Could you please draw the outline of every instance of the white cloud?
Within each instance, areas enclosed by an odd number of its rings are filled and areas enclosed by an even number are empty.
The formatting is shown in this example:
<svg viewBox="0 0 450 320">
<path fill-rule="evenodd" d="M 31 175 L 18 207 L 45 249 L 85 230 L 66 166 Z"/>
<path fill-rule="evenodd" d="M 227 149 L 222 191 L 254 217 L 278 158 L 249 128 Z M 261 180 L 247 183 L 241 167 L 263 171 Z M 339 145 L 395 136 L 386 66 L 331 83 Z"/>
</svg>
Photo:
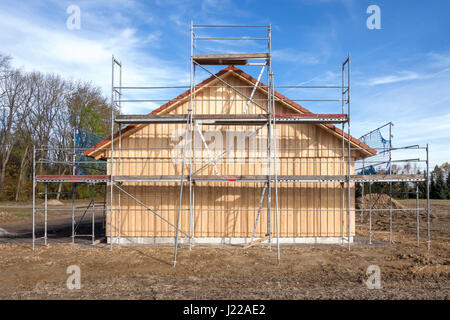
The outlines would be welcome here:
<svg viewBox="0 0 450 320">
<path fill-rule="evenodd" d="M 439 68 L 445 68 L 450 66 L 450 54 L 444 54 L 440 53 L 430 52 L 427 56 L 431 61 L 433 65 Z"/>
<path fill-rule="evenodd" d="M 313 65 L 317 64 L 321 62 L 321 57 L 318 55 L 313 53 L 307 52 L 296 51 L 291 49 L 282 49 L 280 50 L 274 50 L 272 53 L 273 59 L 285 62 L 291 62 L 299 64 L 306 64 Z"/>
<path fill-rule="evenodd" d="M 363 84 L 367 85 L 372 86 L 378 85 L 389 84 L 398 82 L 414 80 L 419 78 L 421 76 L 417 73 L 415 72 L 405 71 L 401 71 L 403 72 L 399 72 L 396 74 L 383 76 L 381 77 L 377 77 L 369 79 L 368 81 Z"/>
<path fill-rule="evenodd" d="M 136 29 L 125 26 L 114 27 L 114 21 L 104 20 L 103 28 L 111 30 L 108 33 L 82 29 L 78 31 L 67 30 L 64 25 L 57 28 L 49 22 L 43 21 L 36 17 L 11 15 L 2 10 L 0 14 L 0 41 L 2 45 L 2 52 L 12 56 L 14 65 L 29 71 L 35 70 L 45 72 L 57 73 L 67 78 L 89 81 L 101 87 L 105 95 L 109 96 L 111 84 L 111 57 L 113 53 L 124 62 L 123 77 L 123 85 L 136 86 L 167 85 L 187 84 L 189 77 L 187 68 L 183 68 L 185 64 L 167 61 L 159 57 L 151 51 L 158 48 L 161 31 L 156 30 L 141 37 Z M 135 108 L 144 109 L 148 112 L 154 108 L 154 104 L 147 104 L 142 107 L 124 105 L 124 112 L 135 112 Z M 138 93 L 131 93 L 129 98 L 135 99 Z M 168 99 L 172 96 L 165 95 Z"/>
</svg>

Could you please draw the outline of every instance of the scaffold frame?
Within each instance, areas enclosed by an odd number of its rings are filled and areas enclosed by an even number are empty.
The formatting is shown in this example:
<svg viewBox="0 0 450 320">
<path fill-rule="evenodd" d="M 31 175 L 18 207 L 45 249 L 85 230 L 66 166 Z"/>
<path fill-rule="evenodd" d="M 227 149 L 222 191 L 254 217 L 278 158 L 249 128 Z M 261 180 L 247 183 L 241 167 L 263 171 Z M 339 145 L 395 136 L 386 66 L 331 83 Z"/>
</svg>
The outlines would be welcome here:
<svg viewBox="0 0 450 320">
<path fill-rule="evenodd" d="M 272 224 L 275 217 L 277 263 L 281 262 L 279 227 L 279 184 L 301 182 L 322 183 L 335 182 L 341 185 L 341 208 L 334 211 L 341 211 L 342 221 L 342 246 L 346 244 L 351 248 L 350 219 L 352 211 L 356 212 L 360 211 L 362 224 L 364 210 L 364 186 L 368 183 L 369 193 L 373 182 L 387 183 L 390 189 L 389 226 L 389 244 L 393 243 L 392 224 L 392 214 L 396 211 L 392 207 L 392 182 L 406 182 L 415 184 L 417 200 L 415 210 L 417 217 L 417 245 L 420 239 L 419 212 L 425 210 L 427 218 L 427 245 L 430 249 L 429 158 L 429 147 L 409 146 L 404 149 L 414 149 L 426 151 L 426 159 L 409 159 L 393 160 L 389 157 L 389 163 L 415 160 L 426 165 L 426 175 L 412 175 L 392 174 L 389 169 L 388 174 L 360 175 L 351 173 L 352 160 L 351 155 L 352 150 L 360 150 L 365 148 L 352 148 L 350 118 L 350 54 L 341 64 L 341 85 L 323 86 L 296 86 L 284 85 L 276 86 L 272 69 L 272 25 L 196 25 L 191 21 L 190 28 L 190 86 L 156 86 L 139 87 L 122 85 L 122 63 L 112 56 L 111 87 L 111 139 L 110 148 L 100 148 L 111 155 L 108 164 L 110 173 L 105 175 L 87 176 L 77 175 L 74 167 L 72 174 L 64 176 L 37 174 L 37 164 L 47 163 L 45 159 L 36 159 L 36 146 L 33 151 L 33 230 L 32 241 L 34 250 L 36 240 L 42 239 L 35 236 L 35 215 L 39 210 L 36 206 L 36 188 L 38 183 L 43 183 L 45 187 L 44 198 L 45 227 L 43 244 L 47 245 L 47 189 L 49 183 L 72 183 L 72 243 L 75 243 L 76 232 L 75 221 L 75 190 L 78 183 L 97 184 L 104 184 L 109 191 L 109 209 L 105 206 L 102 212 L 108 211 L 109 228 L 110 250 L 114 247 L 113 234 L 114 189 L 117 189 L 118 206 L 117 245 L 121 245 L 121 215 L 129 213 L 123 211 L 120 204 L 122 195 L 134 199 L 142 208 L 135 211 L 156 215 L 175 229 L 173 266 L 176 267 L 180 235 L 188 238 L 190 251 L 195 238 L 193 218 L 197 210 L 203 210 L 195 207 L 195 195 L 196 185 L 205 182 L 223 182 L 260 183 L 262 187 L 250 245 L 267 241 L 270 249 L 273 243 Z M 277 155 L 281 149 L 277 144 L 277 125 L 294 124 L 312 124 L 341 124 L 341 174 L 332 176 L 294 175 L 279 175 L 277 169 L 280 162 Z M 205 164 L 197 163 L 194 133 L 202 124 L 213 125 L 225 125 L 258 126 L 251 134 L 267 129 L 267 175 L 220 175 L 215 166 L 228 151 L 222 153 L 214 157 L 210 154 L 209 159 Z M 126 163 L 121 156 L 122 151 L 132 149 L 122 148 L 122 127 L 132 124 L 171 124 L 169 123 L 185 124 L 185 132 L 180 175 L 129 176 L 121 174 L 121 166 Z M 203 86 L 196 83 L 196 71 L 198 67 L 235 92 L 241 98 L 228 101 L 242 101 L 247 103 L 244 114 L 196 114 L 196 90 Z M 161 102 L 167 100 L 157 99 L 123 99 L 122 90 L 145 90 L 183 88 L 189 89 L 189 97 L 171 100 L 189 102 L 188 114 L 164 114 L 136 115 L 122 114 L 122 103 L 133 102 Z M 340 102 L 341 113 L 329 114 L 280 114 L 276 112 L 276 102 L 287 100 L 276 95 L 275 88 L 322 89 L 340 89 L 340 99 L 288 99 L 292 101 Z M 155 210 L 121 187 L 128 182 L 179 182 L 179 192 L 176 224 L 173 224 L 159 214 L 163 209 Z M 218 41 L 224 40 L 229 41 L 252 40 L 265 41 L 267 45 L 267 52 L 232 54 L 195 54 L 196 42 L 209 40 Z M 228 64 L 261 67 L 256 83 L 252 86 L 234 86 L 214 74 L 206 66 Z M 197 36 L 195 30 L 202 28 L 260 28 L 267 31 L 267 35 L 255 38 L 205 37 Z M 362 184 L 363 200 L 363 209 L 351 209 L 351 185 L 357 183 Z M 264 212 L 267 216 L 267 233 L 264 239 L 255 240 L 255 231 L 260 218 Z M 419 208 L 419 182 L 426 182 L 426 208 Z M 182 211 L 188 211 L 189 223 L 189 230 L 181 230 L 180 225 L 180 218 Z M 92 244 L 95 245 L 95 213 L 102 209 L 95 209 L 95 196 L 92 211 Z M 372 244 L 372 215 L 376 210 L 369 203 L 369 243 Z M 263 88 L 267 93 L 267 98 L 262 99 L 253 98 L 257 88 Z M 264 111 L 264 114 L 247 114 L 249 103 Z M 215 175 L 197 175 L 203 170 L 212 165 L 215 169 Z M 392 147 L 391 131 L 392 123 L 388 123 L 390 139 L 389 152 L 402 149 Z M 189 209 L 182 209 L 182 203 L 184 196 L 189 198 Z M 267 78 L 267 85 L 262 86 L 260 80 L 265 71 Z M 239 90 L 243 88 L 252 88 L 251 94 L 247 95 Z M 347 234 L 344 233 L 345 212 L 347 216 Z M 188 196 L 183 192 L 185 184 L 188 184 Z M 267 207 L 263 209 L 263 201 L 267 198 Z M 274 218 L 272 210 L 272 200 L 275 204 Z M 118 142 L 116 151 L 114 144 L 115 137 Z M 260 104 L 261 100 L 266 103 L 267 108 Z M 371 162 L 364 159 L 363 166 Z M 321 209 L 305 209 L 317 212 Z M 114 77 L 117 70 L 120 78 Z M 117 175 L 114 173 L 117 164 Z M 75 167 L 75 159 L 71 164 Z M 202 166 L 196 170 L 198 164 Z M 328 212 L 333 210 L 323 209 Z"/>
</svg>

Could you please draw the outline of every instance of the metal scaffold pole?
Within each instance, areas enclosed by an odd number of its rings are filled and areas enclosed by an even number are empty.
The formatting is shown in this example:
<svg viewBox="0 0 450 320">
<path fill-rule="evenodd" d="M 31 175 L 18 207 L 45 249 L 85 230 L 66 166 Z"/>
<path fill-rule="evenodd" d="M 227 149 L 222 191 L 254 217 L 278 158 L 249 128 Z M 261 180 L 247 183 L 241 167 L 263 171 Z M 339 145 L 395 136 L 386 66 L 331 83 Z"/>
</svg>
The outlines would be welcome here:
<svg viewBox="0 0 450 320">
<path fill-rule="evenodd" d="M 373 183 L 369 182 L 369 244 L 372 244 L 372 195 L 371 188 L 372 184 Z"/>
<path fill-rule="evenodd" d="M 75 225 L 75 189 L 76 185 L 74 182 L 72 185 L 72 246 L 75 242 L 75 232 L 76 234 Z M 72 173 L 74 176 L 77 172 L 76 167 L 77 167 L 76 152 L 76 130 L 74 127 L 73 136 L 73 160 Z"/>
<path fill-rule="evenodd" d="M 120 247 L 121 239 L 121 193 L 120 189 L 117 190 L 118 196 L 118 215 L 117 236 L 117 246 Z M 121 130 L 122 132 L 121 124 L 119 124 L 118 129 L 119 140 L 118 147 L 118 176 L 122 175 L 120 171 L 121 167 L 121 140 L 122 142 L 121 135 Z"/>
<path fill-rule="evenodd" d="M 119 108 L 118 112 L 121 113 L 122 93 L 122 63 L 115 59 L 114 54 L 112 57 L 112 74 L 111 79 L 112 83 L 111 88 L 111 138 L 110 144 L 111 146 L 110 151 L 111 153 L 110 160 L 110 215 L 109 219 L 110 227 L 109 234 L 110 232 L 110 248 L 112 251 L 113 245 L 113 217 L 114 211 L 113 207 L 114 203 L 114 185 L 115 181 L 114 176 L 116 175 L 114 171 L 114 159 L 115 155 L 114 144 L 114 129 L 115 115 L 116 101 Z M 120 230 L 120 224 L 119 217 L 121 208 L 120 207 L 120 189 L 118 189 L 118 206 L 117 210 L 118 214 L 117 221 L 118 219 L 117 234 L 117 242 L 120 246 L 120 240 L 119 236 Z M 120 125 L 118 134 L 119 138 L 118 144 L 119 143 L 117 152 L 118 154 L 118 170 L 117 175 L 120 175 L 120 168 L 121 138 Z M 115 83 L 115 68 L 116 64 L 119 68 L 119 85 L 120 83 L 119 91 L 116 90 Z M 115 100 L 115 94 L 118 94 L 118 101 Z"/>
<path fill-rule="evenodd" d="M 274 89 L 274 77 L 272 72 L 271 77 L 272 102 L 271 103 L 272 107 L 273 121 L 273 128 L 272 132 L 274 152 L 274 176 L 275 198 L 275 203 L 276 223 L 277 245 L 277 256 L 278 264 L 280 264 L 280 253 L 279 230 L 279 218 L 278 195 L 278 178 L 277 169 L 278 171 L 277 162 L 277 143 L 276 120 L 275 96 Z"/>
<path fill-rule="evenodd" d="M 389 243 L 391 244 L 393 243 L 392 230 L 392 203 L 393 189 L 392 182 L 389 182 L 389 190 L 390 194 L 389 199 Z M 389 128 L 389 174 L 393 173 L 392 172 L 391 166 L 392 156 L 391 149 L 392 151 L 392 123 L 390 123 Z"/>
<path fill-rule="evenodd" d="M 268 30 L 268 45 L 269 57 L 267 71 L 267 80 L 268 84 L 267 95 L 267 106 L 268 120 L 269 122 L 267 128 L 268 128 L 267 135 L 267 162 L 268 182 L 267 180 L 268 187 L 267 194 L 268 192 L 267 199 L 267 226 L 269 237 L 268 242 L 269 240 L 269 248 L 271 251 L 272 239 L 271 212 L 271 201 L 272 203 L 271 195 L 272 191 L 271 182 L 271 140 L 270 142 L 271 136 L 271 125 L 272 115 L 270 106 L 271 96 L 271 90 L 269 89 L 271 85 L 271 75 L 270 77 L 271 71 L 271 24 Z"/>
<path fill-rule="evenodd" d="M 362 208 L 360 215 L 360 228 L 362 231 L 364 220 L 365 202 L 364 198 L 365 196 L 365 184 L 363 181 L 361 184 L 361 210 Z M 356 219 L 356 211 L 355 213 L 355 221 Z"/>
<path fill-rule="evenodd" d="M 193 133 L 192 127 L 193 123 L 192 114 L 195 107 L 195 96 L 193 97 L 195 93 L 195 67 L 193 57 L 194 46 L 193 21 L 191 21 L 190 30 L 190 42 L 191 46 L 190 51 L 190 100 L 186 124 L 183 151 L 183 156 L 181 174 L 178 209 L 174 252 L 173 267 L 175 267 L 177 262 L 178 245 L 180 224 L 182 207 L 183 190 L 185 175 L 186 154 L 188 142 L 189 140 L 189 147 L 191 152 L 189 158 L 189 176 L 188 174 L 189 185 L 189 247 L 192 248 L 192 222 L 193 224 L 192 214 L 192 156 L 194 152 L 192 143 Z"/>
<path fill-rule="evenodd" d="M 44 202 L 45 211 L 44 214 L 44 243 L 46 247 L 47 245 L 47 231 L 48 213 L 48 183 L 45 183 L 45 187 Z"/>
<path fill-rule="evenodd" d="M 429 161 L 429 146 L 427 143 L 426 148 L 426 175 L 427 173 L 426 182 L 426 187 L 427 197 L 426 205 L 427 215 L 427 247 L 429 251 L 431 247 L 431 236 L 430 231 L 431 233 L 430 226 L 430 182 Z"/>
<path fill-rule="evenodd" d="M 192 151 L 190 159 L 189 172 L 189 229 L 189 250 L 192 250 L 193 232 L 193 208 L 195 208 L 195 202 L 194 193 L 195 187 L 192 180 L 192 173 L 195 169 L 196 162 L 195 161 L 196 154 L 195 135 L 195 131 L 191 132 L 191 140 L 193 143 L 191 151 Z M 193 62 L 194 43 L 193 40 L 193 22 L 191 19 L 190 28 L 190 55 L 189 59 L 190 63 L 190 100 L 189 104 L 191 109 L 194 109 L 194 115 L 195 113 L 195 106 L 192 105 L 195 103 L 195 76 L 194 74 L 195 70 L 195 66 Z"/>
<path fill-rule="evenodd" d="M 33 146 L 33 192 L 32 211 L 32 249 L 34 252 L 35 244 L 35 237 L 36 239 L 35 232 L 35 222 L 36 208 L 35 204 L 36 200 L 36 161 L 36 149 L 34 145 Z"/>
<path fill-rule="evenodd" d="M 117 240 L 117 244 L 120 248 L 121 240 L 121 192 L 119 188 L 118 190 L 118 209 Z M 118 176 L 122 175 L 121 174 L 121 161 L 122 139 L 122 129 L 121 124 L 119 124 L 118 129 Z M 121 110 L 122 90 L 122 62 L 120 62 L 119 65 L 119 80 L 120 88 L 118 92 L 119 100 L 118 107 L 119 105 L 119 115 L 121 114 Z"/>
<path fill-rule="evenodd" d="M 92 222 L 92 245 L 95 245 L 95 199 L 96 195 L 95 184 L 94 182 L 92 185 Z"/>
<path fill-rule="evenodd" d="M 342 245 L 343 247 L 345 238 L 344 236 L 345 228 L 345 193 L 344 184 L 345 183 L 341 182 L 341 230 Z M 342 85 L 341 110 L 342 114 L 346 113 L 345 112 L 345 61 L 342 65 L 342 72 L 341 87 Z M 346 123 L 342 122 L 342 129 L 341 127 L 342 135 L 342 147 L 341 152 L 342 156 L 341 163 L 341 174 L 344 175 L 345 173 L 345 136 L 344 134 L 345 124 Z"/>
<path fill-rule="evenodd" d="M 348 67 L 348 75 L 347 86 L 347 120 L 348 138 L 347 173 L 347 190 L 348 194 L 347 205 L 347 217 L 348 221 L 347 225 L 348 231 L 347 229 L 348 237 L 348 248 L 350 251 L 351 243 L 350 239 L 351 235 L 351 183 L 350 179 L 351 171 L 351 146 L 350 123 L 350 56 L 349 54 L 347 59 Z"/>
<path fill-rule="evenodd" d="M 113 234 L 112 230 L 113 226 L 113 194 L 114 190 L 113 186 L 114 182 L 113 178 L 114 172 L 113 173 L 114 167 L 114 89 L 114 73 L 115 59 L 113 54 L 112 59 L 112 74 L 111 97 L 111 130 L 110 153 L 111 151 L 110 162 L 110 215 L 109 219 L 110 237 L 110 251 L 113 247 Z"/>
<path fill-rule="evenodd" d="M 191 206 L 191 222 L 190 227 L 191 231 L 190 236 L 190 242 L 192 243 L 195 239 L 195 216 L 196 212 L 195 207 L 195 197 L 196 185 L 194 180 L 193 182 L 192 175 L 194 171 L 195 173 L 197 162 L 197 156 L 196 158 L 197 147 L 195 135 L 193 128 L 194 122 L 191 116 L 191 125 L 192 137 L 193 141 L 191 141 L 192 152 L 191 157 L 191 163 L 193 164 L 193 168 L 191 167 L 189 178 L 192 187 L 190 195 L 192 199 Z M 196 112 L 196 104 L 195 100 L 196 92 L 195 82 L 196 76 L 196 65 L 192 63 L 193 81 L 193 88 L 192 113 L 195 114 Z"/>
<path fill-rule="evenodd" d="M 72 244 L 76 243 L 75 242 L 75 197 L 76 191 L 75 193 L 76 183 L 73 183 L 72 186 Z"/>
<path fill-rule="evenodd" d="M 415 187 L 416 191 L 416 230 L 417 246 L 419 246 L 420 238 L 420 218 L 419 199 L 419 184 L 417 183 L 415 184 L 416 188 Z"/>
</svg>

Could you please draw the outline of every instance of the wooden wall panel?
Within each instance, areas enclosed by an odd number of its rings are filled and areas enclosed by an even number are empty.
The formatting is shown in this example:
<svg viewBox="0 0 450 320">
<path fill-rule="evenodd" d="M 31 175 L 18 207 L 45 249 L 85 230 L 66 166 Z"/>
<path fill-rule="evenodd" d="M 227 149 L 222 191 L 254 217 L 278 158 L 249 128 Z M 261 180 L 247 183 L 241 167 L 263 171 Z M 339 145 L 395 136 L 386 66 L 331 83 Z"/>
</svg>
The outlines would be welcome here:
<svg viewBox="0 0 450 320">
<path fill-rule="evenodd" d="M 194 187 L 194 237 L 251 237 L 263 187 L 262 183 L 223 182 L 219 183 L 197 183 Z M 342 235 L 341 188 L 340 183 L 279 183 L 280 237 L 337 236 Z M 298 125 L 277 125 L 279 156 L 277 174 L 314 175 L 338 175 L 342 173 L 340 148 L 342 140 L 326 131 L 322 126 L 309 124 Z M 122 139 L 120 175 L 172 175 L 181 174 L 181 152 L 178 163 L 173 160 L 175 147 L 183 148 L 183 124 L 165 124 L 161 125 L 141 125 L 141 129 Z M 175 235 L 174 229 L 160 218 L 146 210 L 133 199 L 121 192 L 121 236 L 166 237 Z M 179 183 L 160 183 L 128 182 L 123 184 L 123 188 L 153 209 L 176 226 L 179 193 Z M 267 148 L 250 150 L 248 140 L 244 149 L 233 150 L 225 160 L 218 163 L 217 168 L 222 175 L 240 174 L 253 175 L 267 174 Z M 201 101 L 213 99 L 243 99 L 231 89 L 224 87 L 196 91 L 196 114 L 243 113 L 246 101 Z M 234 134 L 254 131 L 258 126 L 214 126 L 202 125 L 201 130 L 211 146 L 214 139 L 214 130 L 218 130 L 224 137 L 224 148 Z M 185 182 L 180 224 L 182 231 L 189 232 L 189 183 Z M 266 192 L 259 222 L 256 231 L 256 237 L 263 237 L 268 233 L 267 196 Z M 202 150 L 195 152 L 195 171 L 208 161 L 210 157 L 198 135 L 195 135 L 197 148 Z M 118 235 L 118 192 L 115 188 L 113 212 L 113 237 Z M 267 128 L 263 128 L 256 136 L 256 145 L 266 147 Z M 190 102 L 184 102 L 166 111 L 170 113 L 186 113 Z M 276 233 L 275 208 L 275 194 L 272 188 L 272 207 L 271 224 L 272 235 Z M 293 113 L 291 109 L 277 101 L 277 113 Z M 264 113 L 261 109 L 251 103 L 247 113 Z M 200 173 L 210 175 L 216 174 L 212 165 Z M 246 84 L 237 78 L 226 79 L 235 85 Z M 263 99 L 268 96 L 258 91 L 255 95 L 255 99 Z M 354 235 L 354 211 L 351 215 L 351 234 Z M 354 186 L 352 186 L 352 199 L 351 208 L 354 208 Z M 344 211 L 345 235 L 347 226 L 347 213 Z M 119 154 L 115 143 L 115 161 Z M 249 96 L 252 89 L 242 89 Z M 189 173 L 189 166 L 185 165 L 185 174 Z M 262 106 L 267 107 L 265 101 L 258 101 Z M 118 167 L 115 162 L 114 169 L 118 175 Z M 212 157 L 220 152 L 212 150 Z M 220 85 L 216 82 L 210 85 Z M 108 230 L 110 224 L 107 218 Z"/>
</svg>

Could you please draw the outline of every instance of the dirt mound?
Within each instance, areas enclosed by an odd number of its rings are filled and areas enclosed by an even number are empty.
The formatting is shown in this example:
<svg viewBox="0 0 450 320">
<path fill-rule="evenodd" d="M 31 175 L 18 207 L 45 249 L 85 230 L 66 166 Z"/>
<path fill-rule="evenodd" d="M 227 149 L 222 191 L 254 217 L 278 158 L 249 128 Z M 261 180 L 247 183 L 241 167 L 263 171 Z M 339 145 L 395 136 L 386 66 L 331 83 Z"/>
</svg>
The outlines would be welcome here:
<svg viewBox="0 0 450 320">
<path fill-rule="evenodd" d="M 54 199 L 50 200 L 47 201 L 49 202 L 47 202 L 49 206 L 60 206 L 64 205 L 61 201 Z"/>
<path fill-rule="evenodd" d="M 364 213 L 369 213 L 370 200 L 372 204 L 372 209 L 375 209 L 374 214 L 378 214 L 382 216 L 386 215 L 390 206 L 391 197 L 387 194 L 364 194 Z M 398 201 L 392 198 L 392 208 L 395 209 L 393 214 L 398 217 L 414 217 L 415 215 L 411 209 L 416 207 L 407 207 L 402 204 Z M 357 209 L 363 209 L 362 201 L 362 197 L 358 197 L 355 204 Z M 424 218 L 426 217 L 426 211 L 420 209 L 420 216 Z M 436 218 L 436 215 L 430 211 L 430 218 L 432 219 Z M 377 212 L 377 209 L 383 209 Z"/>
<path fill-rule="evenodd" d="M 390 207 L 390 199 L 389 195 L 385 194 L 367 194 L 365 195 L 364 196 L 364 209 L 369 209 L 370 201 L 372 202 L 372 208 L 375 209 L 389 209 Z M 397 209 L 405 209 L 406 207 L 394 199 L 392 199 L 392 208 Z M 356 205 L 357 209 L 362 209 L 362 197 L 358 197 L 356 200 Z M 373 198 L 370 200 L 371 196 Z"/>
<path fill-rule="evenodd" d="M 0 214 L 0 222 L 7 222 L 13 220 L 14 220 L 14 216 L 8 212 L 4 211 L 1 211 Z"/>
</svg>

